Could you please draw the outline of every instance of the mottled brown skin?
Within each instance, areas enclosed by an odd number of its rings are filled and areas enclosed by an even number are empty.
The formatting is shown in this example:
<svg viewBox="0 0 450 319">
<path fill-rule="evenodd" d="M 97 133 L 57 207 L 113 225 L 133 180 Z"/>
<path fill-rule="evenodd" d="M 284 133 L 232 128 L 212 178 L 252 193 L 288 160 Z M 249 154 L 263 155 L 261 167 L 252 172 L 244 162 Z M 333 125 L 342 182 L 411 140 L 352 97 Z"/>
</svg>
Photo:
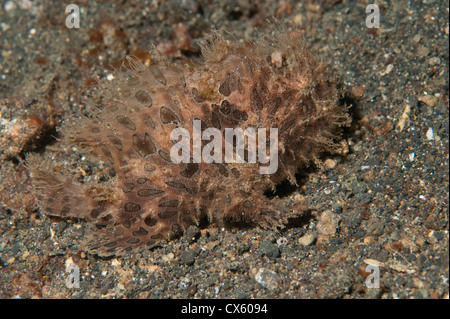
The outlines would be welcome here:
<svg viewBox="0 0 450 319">
<path fill-rule="evenodd" d="M 198 65 L 192 62 L 175 65 L 161 59 L 148 67 L 129 57 L 131 68 L 124 72 L 118 72 L 114 81 L 103 85 L 104 105 L 89 117 L 70 121 L 61 128 L 63 144 L 76 146 L 88 152 L 95 158 L 111 164 L 117 175 L 107 183 L 80 183 L 54 171 L 54 165 L 35 156 L 30 156 L 28 162 L 36 194 L 43 212 L 52 215 L 84 218 L 97 226 L 88 240 L 87 249 L 102 256 L 119 255 L 136 248 L 149 246 L 160 240 L 181 234 L 188 226 L 197 222 L 204 216 L 219 222 L 228 219 L 256 222 L 265 227 L 282 224 L 289 217 L 302 212 L 300 208 L 290 209 L 277 198 L 270 200 L 263 193 L 287 178 L 295 184 L 295 173 L 317 159 L 320 152 L 333 150 L 337 129 L 348 122 L 346 109 L 337 106 L 338 93 L 324 66 L 313 58 L 305 47 L 298 31 L 288 32 L 285 27 L 279 26 L 274 36 L 266 35 L 256 43 L 248 44 L 227 41 L 215 32 L 209 36 L 202 46 L 204 62 Z M 279 128 L 279 168 L 274 175 L 261 175 L 259 171 L 260 164 L 193 164 L 175 164 L 170 161 L 169 153 L 173 143 L 169 137 L 173 128 L 182 127 L 192 132 L 192 119 L 202 119 L 202 127 L 231 128 Z"/>
</svg>

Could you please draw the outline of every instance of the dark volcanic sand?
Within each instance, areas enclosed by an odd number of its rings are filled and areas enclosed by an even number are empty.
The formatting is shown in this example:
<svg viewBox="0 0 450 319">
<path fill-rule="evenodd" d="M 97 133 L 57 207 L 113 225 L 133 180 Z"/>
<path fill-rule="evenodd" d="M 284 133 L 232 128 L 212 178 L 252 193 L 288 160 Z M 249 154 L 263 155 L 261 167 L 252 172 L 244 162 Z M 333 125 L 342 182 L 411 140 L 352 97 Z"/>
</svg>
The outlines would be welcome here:
<svg viewBox="0 0 450 319">
<path fill-rule="evenodd" d="M 187 0 L 183 1 L 152 1 L 148 4 L 139 4 L 80 1 L 81 29 L 65 28 L 65 6 L 53 1 L 2 1 L 0 14 L 0 298 L 41 298 L 449 298 L 449 257 L 448 253 L 449 141 L 448 77 L 449 57 L 449 9 L 447 1 L 429 1 L 425 4 L 409 1 L 382 2 L 380 29 L 368 29 L 365 24 L 365 1 L 262 1 Z M 84 221 L 49 218 L 38 210 L 31 194 L 28 172 L 20 163 L 28 152 L 58 151 L 54 138 L 60 122 L 72 114 L 82 114 L 96 79 L 103 77 L 129 53 L 145 60 L 152 44 L 171 59 L 199 57 L 198 42 L 212 26 L 239 39 L 255 39 L 254 28 L 267 28 L 266 17 L 289 18 L 304 30 L 308 42 L 332 68 L 344 92 L 342 103 L 351 104 L 352 126 L 344 131 L 343 155 L 324 155 L 322 167 L 313 167 L 299 177 L 300 188 L 282 184 L 275 195 L 307 198 L 315 210 L 309 215 L 293 221 L 277 232 L 254 227 L 222 229 L 213 224 L 190 228 L 183 237 L 144 252 L 120 258 L 102 259 L 83 251 Z M 81 276 L 80 289 L 66 288 L 66 266 L 73 262 L 79 267 Z M 367 264 L 380 265 L 380 289 L 368 289 L 365 285 Z M 95 168 L 87 161 L 80 166 L 88 174 L 95 174 Z"/>
</svg>

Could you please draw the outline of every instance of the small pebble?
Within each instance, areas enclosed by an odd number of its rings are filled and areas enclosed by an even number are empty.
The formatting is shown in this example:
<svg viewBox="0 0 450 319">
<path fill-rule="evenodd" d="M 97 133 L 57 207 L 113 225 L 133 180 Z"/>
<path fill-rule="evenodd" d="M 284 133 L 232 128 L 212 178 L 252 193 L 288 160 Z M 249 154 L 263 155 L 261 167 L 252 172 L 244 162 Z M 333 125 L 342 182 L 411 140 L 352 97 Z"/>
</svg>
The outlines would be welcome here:
<svg viewBox="0 0 450 319">
<path fill-rule="evenodd" d="M 305 19 L 303 15 L 299 13 L 300 14 L 295 15 L 293 20 L 295 24 L 297 24 L 298 25 L 302 23 Z M 448 27 L 447 28 L 448 30 Z"/>
<path fill-rule="evenodd" d="M 427 243 L 428 242 L 430 244 L 436 244 L 438 241 L 435 235 L 435 232 L 432 230 L 428 235 Z"/>
<path fill-rule="evenodd" d="M 438 65 L 442 62 L 441 61 L 439 57 L 433 57 L 428 60 L 429 65 L 434 66 Z"/>
<path fill-rule="evenodd" d="M 324 244 L 328 243 L 330 239 L 335 233 L 339 224 L 340 219 L 339 215 L 338 215 L 334 213 L 329 210 L 327 210 L 321 214 L 319 221 L 317 225 L 317 230 L 319 234 L 318 238 L 317 240 L 319 244 Z"/>
<path fill-rule="evenodd" d="M 264 255 L 270 257 L 276 258 L 280 257 L 280 251 L 278 247 L 274 244 L 269 241 L 263 240 L 260 245 L 261 256 L 262 255 Z"/>
<path fill-rule="evenodd" d="M 425 95 L 423 96 L 418 98 L 418 100 L 422 102 L 431 107 L 437 106 L 438 98 L 432 95 Z"/>
<path fill-rule="evenodd" d="M 324 163 L 325 165 L 328 169 L 332 169 L 336 166 L 337 162 L 337 161 L 332 159 L 326 159 Z"/>
<path fill-rule="evenodd" d="M 192 244 L 194 242 L 200 237 L 201 233 L 199 228 L 193 225 L 192 225 L 190 226 L 189 226 L 184 235 L 184 236 L 188 242 Z"/>
<path fill-rule="evenodd" d="M 434 133 L 432 128 L 430 127 L 426 133 L 426 136 L 428 140 L 433 140 L 434 138 Z"/>
<path fill-rule="evenodd" d="M 193 265 L 195 262 L 196 257 L 198 254 L 198 250 L 196 249 L 190 249 L 186 251 L 184 251 L 181 255 L 181 262 L 189 266 Z"/>
<path fill-rule="evenodd" d="M 365 93 L 365 89 L 367 87 L 363 84 L 360 85 L 352 88 L 352 93 L 355 98 L 361 98 Z"/>
<path fill-rule="evenodd" d="M 424 57 L 429 55 L 430 51 L 430 49 L 424 46 L 420 46 L 417 51 L 417 52 L 420 56 L 424 56 Z"/>
<path fill-rule="evenodd" d="M 369 237 L 364 238 L 363 242 L 365 243 L 363 244 L 369 245 L 374 243 L 375 241 L 373 237 L 371 236 L 367 236 Z"/>
<path fill-rule="evenodd" d="M 298 243 L 303 246 L 308 246 L 312 244 L 316 238 L 316 234 L 312 232 L 306 234 L 300 238 L 299 237 Z"/>
<path fill-rule="evenodd" d="M 336 214 L 332 212 L 329 209 L 321 214 L 319 222 L 317 225 L 317 229 L 320 235 L 334 235 L 338 226 L 339 220 L 340 222 L 340 217 Z"/>
<path fill-rule="evenodd" d="M 392 73 L 390 72 L 394 69 L 394 65 L 392 64 L 388 64 L 385 71 L 384 70 L 384 74 L 387 74 Z"/>
<path fill-rule="evenodd" d="M 257 282 L 264 287 L 270 290 L 276 290 L 280 287 L 281 283 L 281 278 L 277 273 L 266 268 L 261 268 L 258 270 L 254 270 L 251 272 L 255 273 L 254 278 L 256 282 Z"/>
<path fill-rule="evenodd" d="M 8 12 L 16 8 L 16 4 L 12 1 L 7 1 L 4 5 L 4 9 L 7 13 Z"/>
<path fill-rule="evenodd" d="M 120 263 L 117 259 L 113 259 L 111 262 L 111 265 L 114 266 L 120 266 L 121 265 L 121 261 Z"/>
<path fill-rule="evenodd" d="M 162 255 L 162 260 L 166 262 L 169 262 L 173 260 L 175 256 L 172 252 L 167 254 L 163 256 Z"/>
</svg>

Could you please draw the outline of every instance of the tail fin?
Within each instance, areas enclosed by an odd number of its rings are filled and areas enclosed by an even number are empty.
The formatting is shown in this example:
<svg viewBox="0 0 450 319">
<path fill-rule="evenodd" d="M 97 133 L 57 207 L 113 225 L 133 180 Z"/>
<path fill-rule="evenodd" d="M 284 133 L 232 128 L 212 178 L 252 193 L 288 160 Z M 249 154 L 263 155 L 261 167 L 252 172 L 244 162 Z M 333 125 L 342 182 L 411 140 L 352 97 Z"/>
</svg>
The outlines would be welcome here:
<svg viewBox="0 0 450 319">
<path fill-rule="evenodd" d="M 41 210 L 46 214 L 54 216 L 67 217 L 74 217 L 87 219 L 91 219 L 90 215 L 94 207 L 93 202 L 86 199 L 86 186 L 80 183 L 71 180 L 65 176 L 57 172 L 57 169 L 50 160 L 43 159 L 40 155 L 28 155 L 26 164 L 32 176 L 33 193 Z"/>
</svg>

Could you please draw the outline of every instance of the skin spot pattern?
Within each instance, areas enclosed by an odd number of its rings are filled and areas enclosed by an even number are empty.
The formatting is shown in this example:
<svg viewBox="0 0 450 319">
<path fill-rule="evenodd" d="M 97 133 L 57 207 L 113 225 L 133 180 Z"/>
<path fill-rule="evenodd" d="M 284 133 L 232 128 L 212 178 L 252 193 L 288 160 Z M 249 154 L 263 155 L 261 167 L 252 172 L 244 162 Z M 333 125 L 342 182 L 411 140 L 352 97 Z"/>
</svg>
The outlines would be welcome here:
<svg viewBox="0 0 450 319">
<path fill-rule="evenodd" d="M 148 116 L 147 119 L 147 124 L 153 129 L 157 128 L 156 127 L 156 124 L 151 116 Z"/>
<path fill-rule="evenodd" d="M 191 91 L 193 97 L 195 102 L 200 103 L 206 102 L 205 101 L 205 99 L 200 95 L 199 91 L 195 88 L 194 87 Z"/>
<path fill-rule="evenodd" d="M 253 86 L 251 93 L 251 100 L 253 107 L 253 109 L 257 109 L 261 110 L 263 107 L 263 103 L 262 99 L 259 94 L 256 88 L 254 87 Z"/>
<path fill-rule="evenodd" d="M 117 122 L 128 129 L 132 131 L 135 131 L 136 129 L 136 124 L 128 117 L 124 115 L 120 115 L 116 117 Z"/>
<path fill-rule="evenodd" d="M 241 121 L 246 121 L 248 118 L 248 116 L 246 112 L 244 111 L 237 110 L 233 110 L 233 116 L 236 120 Z"/>
<path fill-rule="evenodd" d="M 159 203 L 158 207 L 177 207 L 179 203 L 178 199 L 172 199 L 170 200 L 169 200 Z"/>
<path fill-rule="evenodd" d="M 149 135 L 146 132 L 143 139 L 139 138 L 139 136 L 135 134 L 133 136 L 133 146 L 135 150 L 141 157 L 145 157 L 148 155 L 155 153 L 156 149 L 156 147 L 152 140 L 151 140 Z"/>
<path fill-rule="evenodd" d="M 95 134 L 99 134 L 101 131 L 98 127 L 94 127 L 90 129 L 91 132 Z"/>
<path fill-rule="evenodd" d="M 214 127 L 220 130 L 222 127 L 219 116 L 217 113 L 217 111 L 213 111 L 211 115 L 211 122 L 213 126 Z"/>
<path fill-rule="evenodd" d="M 158 221 L 157 219 L 151 216 L 147 216 L 149 217 L 145 217 L 144 222 L 146 225 L 151 227 L 156 225 Z"/>
<path fill-rule="evenodd" d="M 183 189 L 187 187 L 183 184 L 183 183 L 175 181 L 170 181 L 165 183 L 167 184 L 167 185 L 171 187 Z"/>
<path fill-rule="evenodd" d="M 179 122 L 179 119 L 177 115 L 172 111 L 168 108 L 164 106 L 163 105 L 160 109 L 160 118 L 162 123 L 165 124 L 175 124 Z"/>
<path fill-rule="evenodd" d="M 139 184 L 145 184 L 148 180 L 147 178 L 143 177 L 139 178 L 137 180 L 138 185 Z"/>
<path fill-rule="evenodd" d="M 177 214 L 177 211 L 162 211 L 158 213 L 158 216 L 162 219 L 167 219 L 172 217 Z"/>
<path fill-rule="evenodd" d="M 165 86 L 167 85 L 167 81 L 164 75 L 158 68 L 154 67 L 151 70 L 152 73 L 155 79 L 160 83 Z"/>
<path fill-rule="evenodd" d="M 139 204 L 132 202 L 127 202 L 124 206 L 124 210 L 131 213 L 136 212 L 141 210 L 141 206 Z"/>
<path fill-rule="evenodd" d="M 132 232 L 133 236 L 144 236 L 148 234 L 149 232 L 145 228 L 141 227 L 137 230 Z"/>
<path fill-rule="evenodd" d="M 225 96 L 229 96 L 231 94 L 230 85 L 230 74 L 227 74 L 227 75 L 224 81 L 220 84 L 219 88 L 219 92 L 223 95 Z"/>
<path fill-rule="evenodd" d="M 95 218 L 93 219 L 99 218 L 97 217 L 101 214 L 99 210 L 95 209 L 92 209 L 90 214 L 91 218 Z"/>
<path fill-rule="evenodd" d="M 248 200 L 245 200 L 243 203 L 243 205 L 245 208 L 249 208 L 253 206 L 252 202 Z"/>
<path fill-rule="evenodd" d="M 132 244 L 137 244 L 141 241 L 140 240 L 139 238 L 130 238 L 127 242 L 127 243 Z M 136 235 L 135 234 L 135 232 L 134 231 L 133 234 L 134 236 L 138 236 L 140 235 L 137 232 Z"/>
<path fill-rule="evenodd" d="M 127 219 L 122 222 L 122 226 L 123 226 L 128 229 L 131 228 L 132 224 L 131 219 Z"/>
<path fill-rule="evenodd" d="M 144 166 L 144 170 L 148 172 L 152 172 L 156 170 L 156 167 L 153 165 L 149 163 L 146 163 Z"/>
<path fill-rule="evenodd" d="M 164 235 L 160 233 L 150 236 L 150 238 L 156 240 L 160 240 L 164 238 Z"/>
<path fill-rule="evenodd" d="M 162 159 L 163 159 L 167 162 L 173 163 L 172 162 L 170 155 L 166 152 L 162 150 L 159 150 L 158 153 Z"/>
<path fill-rule="evenodd" d="M 124 183 L 122 187 L 123 191 L 126 193 L 130 192 L 134 189 L 135 185 L 136 184 L 130 183 Z"/>
<path fill-rule="evenodd" d="M 196 163 L 188 163 L 187 165 L 186 163 L 186 168 L 179 174 L 183 176 L 183 177 L 190 178 L 198 171 L 199 167 L 200 166 Z"/>
<path fill-rule="evenodd" d="M 221 105 L 220 112 L 225 115 L 228 115 L 231 111 L 232 107 L 229 101 L 225 100 L 221 103 Z"/>
<path fill-rule="evenodd" d="M 217 167 L 220 174 L 226 177 L 230 176 L 229 175 L 228 171 L 225 165 L 218 163 L 216 163 L 216 167 Z"/>
<path fill-rule="evenodd" d="M 112 135 L 108 135 L 107 137 L 114 146 L 120 151 L 122 150 L 122 140 L 116 136 Z"/>
<path fill-rule="evenodd" d="M 136 92 L 135 97 L 141 104 L 147 107 L 151 107 L 153 103 L 152 99 L 148 93 L 144 91 L 140 90 Z"/>
<path fill-rule="evenodd" d="M 165 192 L 161 190 L 153 189 L 145 188 L 147 189 L 142 189 L 138 190 L 137 195 L 143 197 L 158 196 L 163 195 Z"/>
</svg>

